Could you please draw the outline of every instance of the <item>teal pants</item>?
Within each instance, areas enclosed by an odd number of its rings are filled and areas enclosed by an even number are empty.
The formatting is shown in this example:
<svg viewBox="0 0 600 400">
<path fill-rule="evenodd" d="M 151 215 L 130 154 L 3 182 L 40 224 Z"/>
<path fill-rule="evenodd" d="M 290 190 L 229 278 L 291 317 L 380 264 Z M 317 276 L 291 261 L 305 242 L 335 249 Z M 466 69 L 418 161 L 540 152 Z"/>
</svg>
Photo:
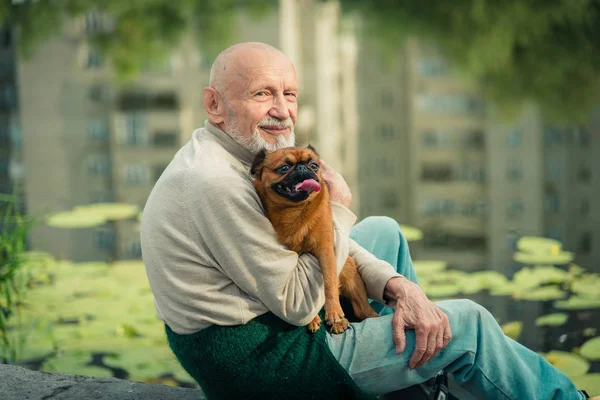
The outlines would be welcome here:
<svg viewBox="0 0 600 400">
<path fill-rule="evenodd" d="M 378 303 L 372 305 L 383 316 L 351 324 L 349 329 L 338 335 L 327 334 L 327 342 L 334 356 L 349 373 L 361 389 L 369 393 L 378 394 L 393 392 L 428 380 L 442 370 L 453 375 L 455 381 L 479 399 L 544 400 L 557 399 L 584 399 L 585 395 L 576 389 L 570 379 L 537 354 L 504 335 L 493 316 L 484 308 L 469 300 L 450 300 L 436 303 L 448 316 L 452 332 L 452 338 L 449 345 L 423 366 L 413 370 L 409 369 L 408 362 L 415 347 L 414 329 L 406 332 L 406 350 L 397 356 L 392 336 L 392 322 L 393 310 Z M 407 243 L 397 223 L 392 219 L 385 217 L 369 217 L 355 226 L 350 234 L 352 238 L 377 257 L 390 263 L 401 274 L 412 281 L 417 282 Z"/>
</svg>

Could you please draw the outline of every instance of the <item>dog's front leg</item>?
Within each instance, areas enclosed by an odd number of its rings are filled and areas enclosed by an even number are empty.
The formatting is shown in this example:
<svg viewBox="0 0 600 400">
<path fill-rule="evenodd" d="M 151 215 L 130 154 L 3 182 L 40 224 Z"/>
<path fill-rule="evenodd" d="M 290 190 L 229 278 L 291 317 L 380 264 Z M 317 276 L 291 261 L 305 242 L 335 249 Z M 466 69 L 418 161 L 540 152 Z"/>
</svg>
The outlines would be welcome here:
<svg viewBox="0 0 600 400">
<path fill-rule="evenodd" d="M 326 248 L 317 257 L 319 260 L 321 269 L 324 279 L 325 303 L 325 323 L 331 327 L 330 332 L 337 334 L 344 332 L 348 327 L 349 322 L 345 317 L 339 301 L 340 292 L 339 291 L 339 282 L 337 274 L 336 260 L 333 249 Z"/>
</svg>

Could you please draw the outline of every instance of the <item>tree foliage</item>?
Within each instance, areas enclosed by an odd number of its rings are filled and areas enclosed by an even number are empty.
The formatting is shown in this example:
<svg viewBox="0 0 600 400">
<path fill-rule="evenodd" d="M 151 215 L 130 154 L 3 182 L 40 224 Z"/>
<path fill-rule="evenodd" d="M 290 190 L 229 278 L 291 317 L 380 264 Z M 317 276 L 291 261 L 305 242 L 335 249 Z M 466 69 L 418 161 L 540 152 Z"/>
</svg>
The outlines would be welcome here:
<svg viewBox="0 0 600 400">
<path fill-rule="evenodd" d="M 235 42 L 237 38 L 236 16 L 238 12 L 245 12 L 252 16 L 261 16 L 273 7 L 274 0 L 145 0 L 135 1 L 113 0 L 44 0 L 16 2 L 5 0 L 0 7 L 0 21 L 7 26 L 16 28 L 20 35 L 19 46 L 24 56 L 28 56 L 39 45 L 60 33 L 66 21 L 83 16 L 90 12 L 96 12 L 104 17 L 110 27 L 99 30 L 88 37 L 90 44 L 98 48 L 111 64 L 120 79 L 126 80 L 135 77 L 144 67 L 161 64 L 180 43 L 184 35 L 191 33 L 204 54 L 212 59 L 224 47 Z"/>
<path fill-rule="evenodd" d="M 406 38 L 415 37 L 432 44 L 466 76 L 481 83 L 485 96 L 507 109 L 523 100 L 535 100 L 542 108 L 547 116 L 556 120 L 575 121 L 586 118 L 592 105 L 597 104 L 600 85 L 600 0 L 594 0 L 456 0 L 451 2 L 414 0 L 397 1 L 393 0 L 341 0 L 344 11 L 358 13 L 364 22 L 365 33 L 382 45 L 385 50 L 394 51 Z"/>
<path fill-rule="evenodd" d="M 480 82 L 486 97 L 503 106 L 519 104 L 521 100 L 535 99 L 549 116 L 575 120 L 587 117 L 590 106 L 598 101 L 600 60 L 600 0 L 457 0 L 453 1 L 393 0 L 340 0 L 343 10 L 357 14 L 364 23 L 365 32 L 390 53 L 396 51 L 406 38 L 415 37 L 432 44 L 467 77 Z M 42 42 L 58 33 L 65 18 L 80 16 L 91 10 L 97 10 L 109 16 L 114 22 L 113 28 L 91 37 L 92 42 L 103 51 L 120 77 L 133 77 L 150 62 L 159 62 L 165 59 L 187 32 L 191 32 L 205 55 L 211 60 L 221 49 L 237 40 L 237 10 L 261 15 L 278 4 L 276 0 L 143 0 L 135 1 L 113 0 L 4 0 L 0 5 L 0 21 L 18 28 L 21 33 L 21 47 L 26 54 Z"/>
</svg>

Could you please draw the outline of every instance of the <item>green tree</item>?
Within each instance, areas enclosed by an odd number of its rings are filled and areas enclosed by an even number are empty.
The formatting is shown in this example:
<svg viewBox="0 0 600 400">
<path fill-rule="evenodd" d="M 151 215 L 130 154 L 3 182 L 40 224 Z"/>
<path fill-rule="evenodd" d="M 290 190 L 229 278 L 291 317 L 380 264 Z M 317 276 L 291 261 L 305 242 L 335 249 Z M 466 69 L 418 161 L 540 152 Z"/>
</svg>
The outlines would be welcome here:
<svg viewBox="0 0 600 400">
<path fill-rule="evenodd" d="M 547 116 L 557 121 L 570 122 L 583 120 L 588 117 L 591 106 L 597 104 L 600 90 L 600 0 L 557 0 L 553 1 L 533 0 L 456 0 L 451 2 L 414 0 L 340 0 L 344 10 L 362 16 L 364 33 L 374 39 L 387 51 L 394 51 L 407 37 L 416 37 L 435 46 L 464 75 L 481 83 L 485 95 L 508 111 L 522 100 L 532 99 L 538 102 Z"/>
<path fill-rule="evenodd" d="M 521 100 L 535 99 L 550 118 L 571 122 L 586 118 L 592 105 L 598 103 L 600 62 L 600 0 L 457 0 L 453 1 L 393 0 L 340 0 L 344 11 L 357 14 L 362 21 L 365 35 L 370 36 L 388 52 L 394 52 L 408 37 L 416 37 L 435 46 L 466 77 L 480 82 L 486 97 L 507 110 L 519 106 Z M 236 13 L 243 10 L 259 16 L 277 5 L 277 0 L 150 0 L 134 1 L 112 0 L 26 0 L 19 2 L 5 0 L 0 5 L 0 21 L 19 29 L 21 47 L 26 54 L 52 35 L 57 34 L 65 17 L 79 16 L 90 10 L 97 10 L 111 17 L 115 23 L 113 29 L 93 36 L 89 39 L 102 50 L 121 78 L 132 78 L 150 62 L 161 62 L 170 53 L 186 32 L 192 32 L 204 54 L 212 60 L 219 50 L 237 40 L 236 29 Z"/>
<path fill-rule="evenodd" d="M 127 80 L 135 77 L 143 68 L 164 62 L 186 33 L 191 32 L 204 53 L 212 60 L 221 49 L 237 40 L 236 14 L 241 11 L 253 16 L 260 17 L 277 3 L 273 0 L 150 0 L 134 1 L 112 0 L 44 0 L 16 2 L 9 0 L 4 0 L 0 5 L 0 24 L 16 29 L 19 35 L 19 47 L 23 56 L 28 57 L 34 49 L 45 41 L 59 34 L 66 20 L 83 16 L 88 12 L 95 11 L 106 17 L 110 26 L 93 33 L 87 38 L 93 46 L 97 47 L 108 60 L 121 80 Z"/>
</svg>

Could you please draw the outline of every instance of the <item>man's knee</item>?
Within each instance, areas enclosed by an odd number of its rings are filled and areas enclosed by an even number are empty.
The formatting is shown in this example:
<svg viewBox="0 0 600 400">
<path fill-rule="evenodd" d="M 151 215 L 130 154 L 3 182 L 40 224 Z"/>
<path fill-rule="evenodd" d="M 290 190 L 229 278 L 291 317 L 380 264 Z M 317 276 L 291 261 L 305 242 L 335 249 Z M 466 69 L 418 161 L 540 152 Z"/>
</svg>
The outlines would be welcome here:
<svg viewBox="0 0 600 400">
<path fill-rule="evenodd" d="M 466 321 L 472 321 L 477 322 L 483 320 L 494 319 L 490 312 L 484 307 L 471 300 L 467 299 L 460 299 L 456 300 L 450 300 L 452 307 L 450 312 L 458 314 L 457 323 L 463 323 Z"/>
<path fill-rule="evenodd" d="M 398 222 L 392 218 L 385 216 L 370 216 L 361 221 L 361 224 L 365 224 L 365 225 L 369 231 L 378 236 L 382 236 L 386 237 L 390 235 L 396 235 L 401 234 L 400 228 Z"/>
</svg>

